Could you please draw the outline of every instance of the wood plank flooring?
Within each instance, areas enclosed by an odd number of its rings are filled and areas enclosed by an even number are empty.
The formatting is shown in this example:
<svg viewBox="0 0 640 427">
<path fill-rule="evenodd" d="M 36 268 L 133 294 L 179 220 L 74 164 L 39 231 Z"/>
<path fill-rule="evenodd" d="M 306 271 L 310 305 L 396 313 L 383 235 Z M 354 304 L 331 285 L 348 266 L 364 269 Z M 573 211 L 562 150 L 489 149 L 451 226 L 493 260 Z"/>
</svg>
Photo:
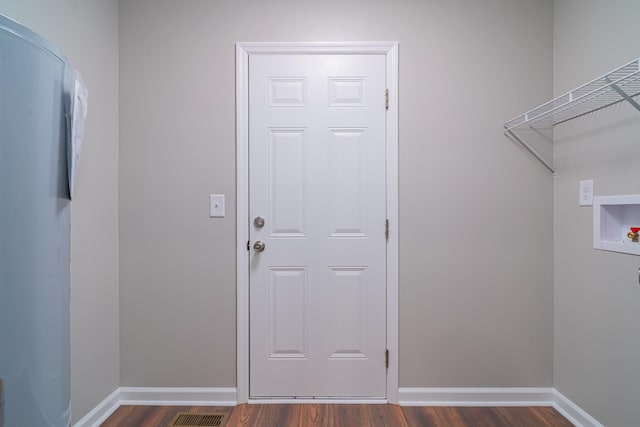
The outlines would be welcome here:
<svg viewBox="0 0 640 427">
<path fill-rule="evenodd" d="M 209 413 L 213 412 L 229 414 L 226 427 L 517 427 L 570 427 L 574 426 L 552 407 L 402 407 L 395 405 L 307 404 L 288 404 L 284 405 L 270 404 L 243 404 L 235 407 L 208 407 L 152 406 L 120 406 L 100 427 L 167 427 L 178 412 Z"/>
</svg>

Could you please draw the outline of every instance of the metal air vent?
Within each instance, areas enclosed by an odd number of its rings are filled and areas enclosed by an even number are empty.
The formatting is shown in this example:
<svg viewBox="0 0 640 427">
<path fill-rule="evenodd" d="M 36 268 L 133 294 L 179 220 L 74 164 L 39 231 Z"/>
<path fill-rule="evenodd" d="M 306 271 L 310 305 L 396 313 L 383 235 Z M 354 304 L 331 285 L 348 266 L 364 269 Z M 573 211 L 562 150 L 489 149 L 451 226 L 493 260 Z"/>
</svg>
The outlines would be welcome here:
<svg viewBox="0 0 640 427">
<path fill-rule="evenodd" d="M 200 427 L 204 426 L 209 427 L 223 427 L 226 423 L 228 414 L 210 413 L 194 413 L 182 412 L 177 414 L 169 425 L 169 427 Z"/>
</svg>

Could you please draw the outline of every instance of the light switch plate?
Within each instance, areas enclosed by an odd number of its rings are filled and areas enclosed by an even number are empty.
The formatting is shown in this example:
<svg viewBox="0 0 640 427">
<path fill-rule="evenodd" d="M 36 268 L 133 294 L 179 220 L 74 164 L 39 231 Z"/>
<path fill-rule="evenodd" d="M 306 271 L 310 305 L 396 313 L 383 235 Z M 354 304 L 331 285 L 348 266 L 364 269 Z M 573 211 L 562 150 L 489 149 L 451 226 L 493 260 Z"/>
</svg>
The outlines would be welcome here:
<svg viewBox="0 0 640 427">
<path fill-rule="evenodd" d="M 222 194 L 210 194 L 210 217 L 215 218 L 223 218 L 225 215 L 225 196 Z"/>
<path fill-rule="evenodd" d="M 579 206 L 593 206 L 593 198 L 594 194 L 593 187 L 594 180 L 584 180 L 580 181 L 579 190 Z"/>
</svg>

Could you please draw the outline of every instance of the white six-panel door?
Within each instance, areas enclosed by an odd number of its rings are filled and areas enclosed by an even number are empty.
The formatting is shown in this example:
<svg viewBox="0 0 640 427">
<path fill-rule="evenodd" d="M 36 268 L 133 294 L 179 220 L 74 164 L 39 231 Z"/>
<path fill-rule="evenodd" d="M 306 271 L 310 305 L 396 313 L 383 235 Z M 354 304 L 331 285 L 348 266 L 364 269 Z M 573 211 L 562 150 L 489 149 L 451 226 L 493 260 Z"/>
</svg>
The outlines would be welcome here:
<svg viewBox="0 0 640 427">
<path fill-rule="evenodd" d="M 255 55 L 249 61 L 249 211 L 250 215 L 249 318 L 249 384 L 251 397 L 273 397 L 384 398 L 386 394 L 385 350 L 386 344 L 386 252 L 385 226 L 386 210 L 385 104 L 386 60 L 384 55 Z M 264 225 L 254 224 L 254 218 L 263 218 Z"/>
</svg>

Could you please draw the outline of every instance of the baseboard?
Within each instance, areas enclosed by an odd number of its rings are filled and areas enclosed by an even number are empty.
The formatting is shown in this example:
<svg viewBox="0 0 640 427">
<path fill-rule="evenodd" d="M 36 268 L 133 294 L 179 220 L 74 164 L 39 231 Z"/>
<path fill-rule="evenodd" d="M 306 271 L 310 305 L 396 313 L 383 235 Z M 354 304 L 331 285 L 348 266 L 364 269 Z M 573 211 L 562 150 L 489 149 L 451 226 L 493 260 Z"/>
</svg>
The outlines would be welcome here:
<svg viewBox="0 0 640 427">
<path fill-rule="evenodd" d="M 605 427 L 577 405 L 554 388 L 399 388 L 399 405 L 404 406 L 549 406 L 554 408 L 577 427 Z"/>
<path fill-rule="evenodd" d="M 73 425 L 76 427 L 97 427 L 109 417 L 120 405 L 120 401 L 119 397 L 120 389 L 117 389 L 95 407 L 81 419 Z"/>
<path fill-rule="evenodd" d="M 398 392 L 400 406 L 552 406 L 577 427 L 604 427 L 602 424 L 565 396 L 554 388 L 400 388 Z M 117 389 L 74 425 L 74 427 L 97 427 L 103 422 L 121 405 L 180 406 L 237 406 L 237 388 L 156 388 L 122 387 Z"/>
<path fill-rule="evenodd" d="M 119 406 L 124 405 L 169 406 L 237 406 L 237 388 L 175 388 L 135 387 L 121 387 L 116 390 L 78 422 L 73 427 L 97 427 L 109 417 Z"/>
<path fill-rule="evenodd" d="M 576 404 L 561 393 L 555 389 L 553 389 L 554 397 L 554 403 L 553 407 L 575 425 L 579 427 L 604 427 L 604 425 L 599 422 Z"/>
<path fill-rule="evenodd" d="M 553 388 L 548 388 L 399 388 L 399 405 L 404 406 L 551 406 L 553 402 Z"/>
<path fill-rule="evenodd" d="M 237 405 L 237 388 L 160 388 L 120 387 L 120 396 L 121 404 L 133 405 L 168 406 L 233 406 Z"/>
</svg>

